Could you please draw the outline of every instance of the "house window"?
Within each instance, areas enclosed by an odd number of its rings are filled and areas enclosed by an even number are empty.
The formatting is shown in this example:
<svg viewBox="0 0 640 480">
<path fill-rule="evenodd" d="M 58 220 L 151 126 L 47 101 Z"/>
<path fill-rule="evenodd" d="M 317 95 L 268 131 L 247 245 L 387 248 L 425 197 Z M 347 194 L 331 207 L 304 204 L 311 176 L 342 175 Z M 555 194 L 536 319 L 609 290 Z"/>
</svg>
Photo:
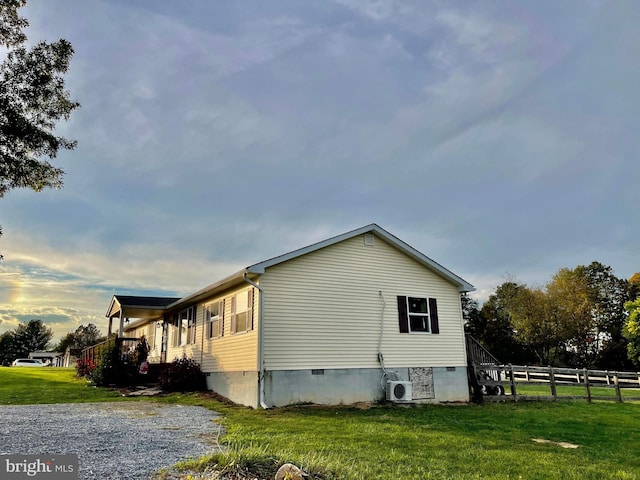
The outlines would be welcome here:
<svg viewBox="0 0 640 480">
<path fill-rule="evenodd" d="M 156 324 L 157 323 L 153 322 L 147 327 L 147 339 L 149 347 L 152 351 L 155 347 L 155 336 Z"/>
<path fill-rule="evenodd" d="M 206 305 L 207 336 L 209 339 L 223 336 L 224 332 L 224 299 L 210 304 Z"/>
<path fill-rule="evenodd" d="M 182 332 L 185 334 L 182 338 L 182 345 L 187 344 L 195 344 L 196 338 L 196 307 L 191 307 L 180 313 L 182 316 Z"/>
<path fill-rule="evenodd" d="M 196 320 L 195 316 L 196 312 L 196 307 L 191 307 L 180 312 L 174 319 L 173 335 L 172 342 L 173 346 L 183 346 L 189 344 L 194 344 L 196 340 Z"/>
<path fill-rule="evenodd" d="M 240 333 L 253 330 L 253 289 L 248 290 L 234 295 L 231 299 L 231 329 L 232 333 Z"/>
<path fill-rule="evenodd" d="M 175 314 L 172 320 L 171 326 L 172 346 L 176 347 L 180 345 L 180 316 L 177 314 Z"/>
<path fill-rule="evenodd" d="M 398 296 L 397 299 L 398 305 L 400 333 L 422 333 L 439 334 L 439 322 L 437 310 L 437 302 L 435 298 L 420 297 Z"/>
</svg>

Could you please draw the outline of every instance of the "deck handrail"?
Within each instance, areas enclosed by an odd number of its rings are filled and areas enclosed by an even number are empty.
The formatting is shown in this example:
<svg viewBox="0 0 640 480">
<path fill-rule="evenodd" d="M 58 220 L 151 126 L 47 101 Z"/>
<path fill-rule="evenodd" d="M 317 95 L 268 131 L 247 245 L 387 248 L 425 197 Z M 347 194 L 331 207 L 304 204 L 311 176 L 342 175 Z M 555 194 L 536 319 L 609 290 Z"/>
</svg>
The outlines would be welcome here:
<svg viewBox="0 0 640 480">
<path fill-rule="evenodd" d="M 494 356 L 476 339 L 469 333 L 465 334 L 468 362 L 468 363 L 478 365 L 499 365 L 502 363 Z"/>
<path fill-rule="evenodd" d="M 120 352 L 120 356 L 123 361 L 127 355 L 127 352 L 123 351 L 123 346 L 134 342 L 138 342 L 140 338 L 132 337 L 117 337 L 113 336 L 99 343 L 83 349 L 81 356 L 83 362 L 90 362 L 95 364 L 99 363 L 101 353 L 108 349 L 117 348 Z"/>
</svg>

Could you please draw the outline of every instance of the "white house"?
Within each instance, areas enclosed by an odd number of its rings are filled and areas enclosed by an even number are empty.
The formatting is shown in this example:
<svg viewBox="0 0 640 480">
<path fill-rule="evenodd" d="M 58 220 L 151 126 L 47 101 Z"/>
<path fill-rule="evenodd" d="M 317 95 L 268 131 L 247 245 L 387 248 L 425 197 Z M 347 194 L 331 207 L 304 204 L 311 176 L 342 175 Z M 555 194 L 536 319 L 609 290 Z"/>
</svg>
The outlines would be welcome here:
<svg viewBox="0 0 640 480">
<path fill-rule="evenodd" d="M 297 403 L 344 404 L 388 398 L 422 403 L 468 401 L 467 365 L 460 296 L 475 287 L 374 223 L 286 254 L 257 263 L 181 299 L 114 296 L 107 314 L 110 319 L 119 318 L 122 337 L 147 337 L 151 348 L 150 362 L 169 362 L 185 355 L 198 361 L 206 375 L 209 388 L 237 403 L 258 407 L 282 406 Z"/>
</svg>

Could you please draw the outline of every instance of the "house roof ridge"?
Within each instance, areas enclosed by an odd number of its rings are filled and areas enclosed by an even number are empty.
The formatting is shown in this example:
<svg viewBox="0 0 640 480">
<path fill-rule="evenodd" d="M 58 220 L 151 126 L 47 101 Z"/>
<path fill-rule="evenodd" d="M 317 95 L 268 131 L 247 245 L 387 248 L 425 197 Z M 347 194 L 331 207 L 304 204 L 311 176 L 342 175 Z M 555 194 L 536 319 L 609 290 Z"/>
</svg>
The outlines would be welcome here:
<svg viewBox="0 0 640 480">
<path fill-rule="evenodd" d="M 366 233 L 374 233 L 388 242 L 394 247 L 430 269 L 458 287 L 461 292 L 475 291 L 475 287 L 443 266 L 375 223 L 371 223 L 361 227 L 345 232 L 274 257 L 252 264 L 245 268 L 237 271 L 184 297 L 147 297 L 151 298 L 170 298 L 175 300 L 163 307 L 167 310 L 171 310 L 182 305 L 195 303 L 203 299 L 216 289 L 225 288 L 243 282 L 245 274 L 263 274 L 267 268 L 299 257 L 307 254 Z M 128 296 L 114 295 L 114 297 L 125 298 Z"/>
<path fill-rule="evenodd" d="M 420 263 L 430 268 L 438 273 L 446 279 L 457 285 L 461 292 L 475 291 L 475 287 L 443 266 L 375 223 L 372 223 L 303 247 L 291 251 L 248 266 L 244 271 L 251 273 L 262 274 L 266 268 L 279 264 L 357 236 L 366 233 L 372 232 L 377 234 L 398 249 L 413 258 Z"/>
</svg>

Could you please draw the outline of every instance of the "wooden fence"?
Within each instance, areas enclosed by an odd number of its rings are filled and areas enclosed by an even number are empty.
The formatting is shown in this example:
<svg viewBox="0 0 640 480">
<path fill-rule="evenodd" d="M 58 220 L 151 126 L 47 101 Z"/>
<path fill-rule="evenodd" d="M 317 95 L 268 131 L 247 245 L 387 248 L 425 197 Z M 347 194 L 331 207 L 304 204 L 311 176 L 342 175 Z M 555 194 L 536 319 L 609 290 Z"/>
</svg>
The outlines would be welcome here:
<svg viewBox="0 0 640 480">
<path fill-rule="evenodd" d="M 89 361 L 95 364 L 99 363 L 103 352 L 117 347 L 121 361 L 126 361 L 131 353 L 138 343 L 139 339 L 137 338 L 123 338 L 111 337 L 103 342 L 86 348 L 82 351 L 82 355 L 81 357 L 83 361 Z"/>
<path fill-rule="evenodd" d="M 590 402 L 594 400 L 614 400 L 620 402 L 624 400 L 640 400 L 640 372 L 625 372 L 549 367 L 522 366 L 510 365 L 481 365 L 475 364 L 473 373 L 486 393 L 484 399 L 492 401 L 550 400 L 583 398 Z M 517 388 L 524 386 L 542 386 L 548 389 L 548 394 L 536 395 L 527 394 L 527 388 Z M 602 395 L 603 389 L 611 389 L 612 395 Z"/>
</svg>

